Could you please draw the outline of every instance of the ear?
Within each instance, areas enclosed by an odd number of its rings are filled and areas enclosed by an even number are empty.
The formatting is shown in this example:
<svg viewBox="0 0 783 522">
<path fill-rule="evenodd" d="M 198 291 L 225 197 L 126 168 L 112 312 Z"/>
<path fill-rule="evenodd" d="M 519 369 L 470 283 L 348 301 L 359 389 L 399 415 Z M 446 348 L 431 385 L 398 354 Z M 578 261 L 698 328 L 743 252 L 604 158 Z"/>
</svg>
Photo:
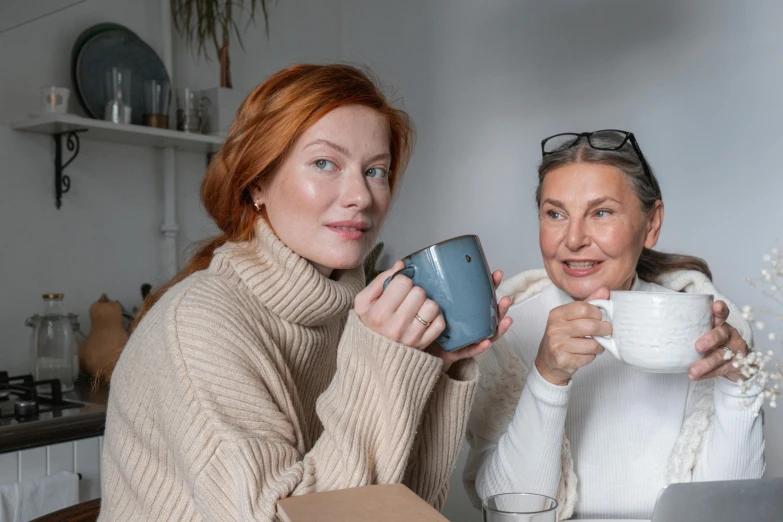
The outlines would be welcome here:
<svg viewBox="0 0 783 522">
<path fill-rule="evenodd" d="M 258 203 L 259 207 L 265 203 L 264 198 L 264 193 L 260 181 L 253 184 L 249 190 L 253 203 Z"/>
<path fill-rule="evenodd" d="M 647 230 L 644 245 L 645 248 L 652 249 L 657 243 L 660 233 L 664 215 L 664 206 L 662 200 L 657 200 L 648 216 Z"/>
</svg>

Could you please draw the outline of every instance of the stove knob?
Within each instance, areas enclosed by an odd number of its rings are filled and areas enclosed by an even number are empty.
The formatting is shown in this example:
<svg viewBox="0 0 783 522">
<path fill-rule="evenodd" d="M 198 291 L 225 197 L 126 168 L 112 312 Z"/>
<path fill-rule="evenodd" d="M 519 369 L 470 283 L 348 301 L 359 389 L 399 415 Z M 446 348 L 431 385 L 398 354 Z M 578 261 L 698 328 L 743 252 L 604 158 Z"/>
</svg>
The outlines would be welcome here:
<svg viewBox="0 0 783 522">
<path fill-rule="evenodd" d="M 22 401 L 18 401 L 14 403 L 14 414 L 17 419 L 22 419 L 32 417 L 38 414 L 38 402 L 31 400 L 24 400 Z"/>
</svg>

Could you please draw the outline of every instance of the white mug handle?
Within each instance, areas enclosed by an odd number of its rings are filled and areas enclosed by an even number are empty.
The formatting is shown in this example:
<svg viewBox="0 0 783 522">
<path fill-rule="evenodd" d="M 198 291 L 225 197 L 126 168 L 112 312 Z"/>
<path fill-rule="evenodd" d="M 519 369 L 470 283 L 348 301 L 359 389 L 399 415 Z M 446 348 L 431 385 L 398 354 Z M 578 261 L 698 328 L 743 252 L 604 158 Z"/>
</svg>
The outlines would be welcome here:
<svg viewBox="0 0 783 522">
<path fill-rule="evenodd" d="M 602 320 L 605 320 L 611 323 L 613 318 L 613 304 L 611 300 L 594 300 L 587 302 L 590 304 L 599 308 L 602 313 Z M 608 351 L 616 358 L 621 361 L 623 360 L 620 356 L 615 342 L 611 335 L 607 336 L 594 336 L 593 338 L 604 348 Z"/>
</svg>

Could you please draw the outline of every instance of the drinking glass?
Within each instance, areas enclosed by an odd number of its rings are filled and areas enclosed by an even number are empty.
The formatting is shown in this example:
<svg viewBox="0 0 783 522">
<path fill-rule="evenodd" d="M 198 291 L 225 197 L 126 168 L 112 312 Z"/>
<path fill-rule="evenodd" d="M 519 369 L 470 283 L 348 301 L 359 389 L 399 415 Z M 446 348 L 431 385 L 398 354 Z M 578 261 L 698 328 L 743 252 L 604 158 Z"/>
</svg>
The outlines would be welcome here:
<svg viewBox="0 0 783 522">
<path fill-rule="evenodd" d="M 505 493 L 489 497 L 483 501 L 483 522 L 557 522 L 557 510 L 558 504 L 556 500 L 547 496 L 528 493 Z"/>
<path fill-rule="evenodd" d="M 48 85 L 41 87 L 41 96 L 40 111 L 42 114 L 51 113 L 63 114 L 67 112 L 70 90 L 67 88 Z"/>
<path fill-rule="evenodd" d="M 144 117 L 145 125 L 153 127 L 164 128 L 168 128 L 168 121 L 170 94 L 170 86 L 168 82 L 156 80 L 149 80 L 144 83 L 145 93 L 146 109 Z"/>
<path fill-rule="evenodd" d="M 196 96 L 196 91 L 190 88 L 177 88 L 177 129 L 183 131 L 188 132 L 199 133 L 201 124 L 198 103 Z"/>
<path fill-rule="evenodd" d="M 191 88 L 179 88 L 176 90 L 177 116 L 177 130 L 194 133 L 203 133 L 208 124 L 208 113 L 210 105 L 210 100 L 206 97 L 201 95 Z"/>
</svg>

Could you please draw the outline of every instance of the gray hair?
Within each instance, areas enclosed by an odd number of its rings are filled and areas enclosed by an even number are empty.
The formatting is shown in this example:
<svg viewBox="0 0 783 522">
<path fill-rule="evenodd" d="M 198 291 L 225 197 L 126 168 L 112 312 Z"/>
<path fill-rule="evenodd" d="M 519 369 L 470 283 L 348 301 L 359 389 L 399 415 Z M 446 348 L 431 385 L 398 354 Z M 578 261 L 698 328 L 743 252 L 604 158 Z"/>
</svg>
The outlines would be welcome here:
<svg viewBox="0 0 783 522">
<path fill-rule="evenodd" d="M 538 170 L 539 183 L 536 192 L 536 204 L 540 208 L 542 187 L 544 179 L 548 173 L 558 168 L 577 163 L 594 163 L 612 166 L 624 173 L 634 193 L 639 200 L 643 211 L 647 213 L 652 211 L 657 201 L 663 199 L 659 183 L 648 163 L 646 172 L 641 158 L 629 140 L 619 150 L 607 150 L 597 149 L 590 145 L 586 137 L 580 137 L 574 145 L 566 144 L 553 152 L 544 156 Z M 712 275 L 706 262 L 700 258 L 693 256 L 660 252 L 650 249 L 644 248 L 637 263 L 636 271 L 641 279 L 654 282 L 664 274 L 679 270 L 698 270 L 712 280 Z M 590 139 L 595 146 L 608 148 L 617 145 L 608 138 L 593 134 Z"/>
</svg>

